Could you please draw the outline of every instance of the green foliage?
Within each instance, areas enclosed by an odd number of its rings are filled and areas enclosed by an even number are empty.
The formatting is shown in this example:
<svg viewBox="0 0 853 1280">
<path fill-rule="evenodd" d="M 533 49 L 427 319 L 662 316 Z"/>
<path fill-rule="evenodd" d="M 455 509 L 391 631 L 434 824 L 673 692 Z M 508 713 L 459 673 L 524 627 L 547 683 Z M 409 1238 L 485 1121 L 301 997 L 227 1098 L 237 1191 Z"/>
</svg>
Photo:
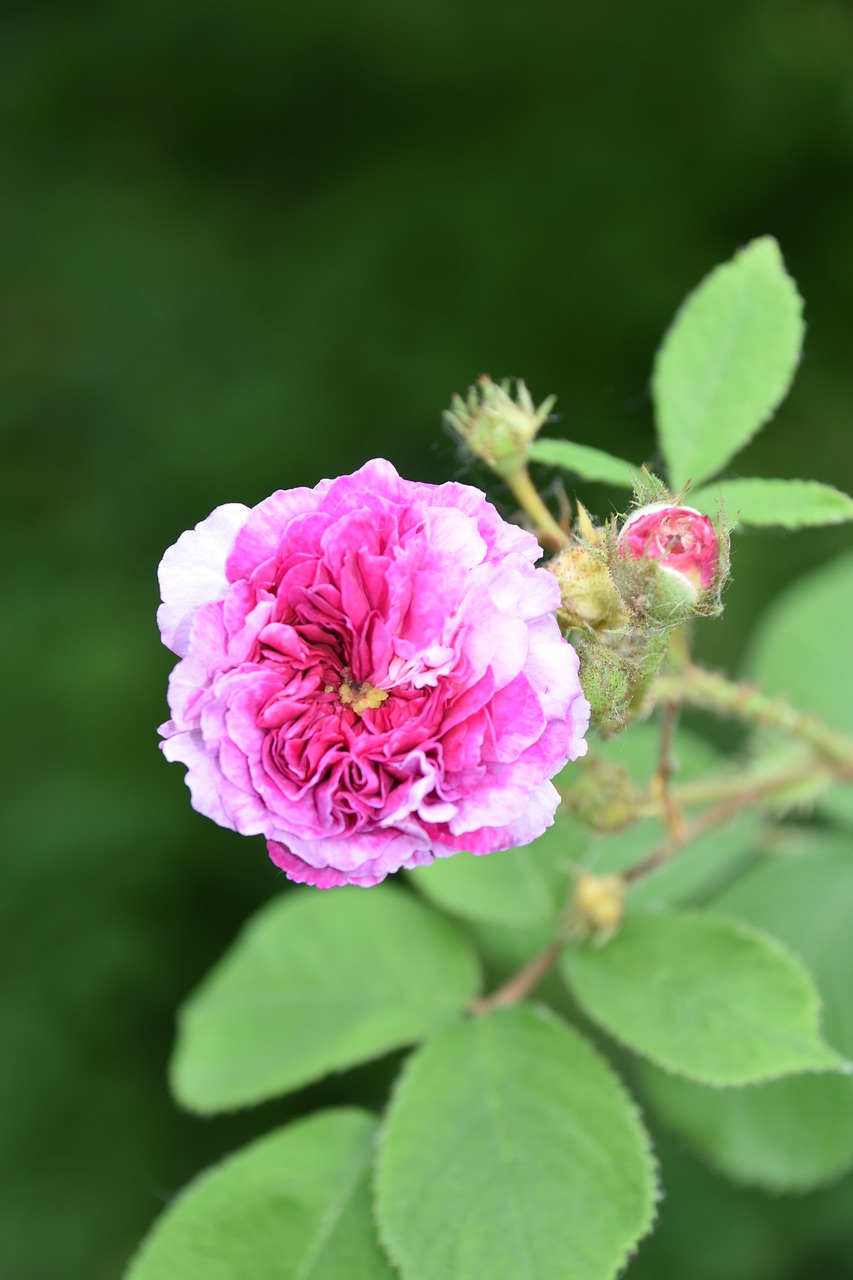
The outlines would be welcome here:
<svg viewBox="0 0 853 1280">
<path fill-rule="evenodd" d="M 823 1042 L 819 1028 L 820 1001 L 805 968 L 773 938 L 707 913 L 634 914 L 625 921 L 615 938 L 599 949 L 578 948 L 565 951 L 560 968 L 585 1012 L 621 1042 L 669 1070 L 712 1085 L 742 1085 L 798 1072 L 839 1069 L 844 1060 Z"/>
<path fill-rule="evenodd" d="M 846 643 L 853 634 L 853 554 L 837 558 L 792 586 L 765 614 L 756 632 L 748 659 L 748 670 L 772 693 L 785 693 L 801 710 L 814 712 L 839 728 L 853 728 L 853 683 L 850 679 L 850 661 Z"/>
<path fill-rule="evenodd" d="M 753 241 L 729 262 L 713 270 L 683 304 L 663 342 L 654 365 L 653 390 L 659 433 L 672 484 L 677 490 L 689 481 L 697 485 L 720 470 L 756 433 L 785 396 L 797 366 L 803 335 L 802 305 L 794 283 L 786 273 L 776 241 L 769 236 Z"/>
<path fill-rule="evenodd" d="M 853 1166 L 853 1078 L 828 1075 L 805 1076 L 742 1090 L 709 1090 L 651 1071 L 644 1080 L 650 1096 L 663 1115 L 721 1170 L 733 1178 L 777 1191 L 806 1190 L 841 1175 Z M 853 1008 L 849 997 L 853 958 L 853 863 L 849 837 L 824 838 L 813 852 L 762 865 L 720 897 L 718 905 L 726 911 L 774 933 L 796 951 L 810 967 L 825 1003 L 824 1019 L 829 1040 L 846 1054 L 853 1057 Z"/>
<path fill-rule="evenodd" d="M 464 854 L 437 860 L 431 865 L 409 873 L 409 877 L 422 894 L 434 903 L 464 918 L 497 924 L 524 925 L 553 920 L 566 898 L 569 871 L 587 843 L 585 830 L 559 812 L 554 824 L 533 844 L 483 857 Z"/>
<path fill-rule="evenodd" d="M 773 526 L 794 529 L 802 527 L 831 525 L 853 520 L 853 499 L 832 486 L 812 481 L 771 479 L 733 479 L 711 485 L 688 495 L 689 503 L 707 514 L 714 514 L 721 501 L 727 517 L 733 524 L 753 526 Z"/>
<path fill-rule="evenodd" d="M 262 910 L 183 1008 L 172 1070 L 174 1095 L 191 1110 L 208 1114 L 258 1103 L 409 1044 L 419 1045 L 401 1072 L 381 1127 L 372 1206 L 368 1186 L 375 1122 L 358 1111 L 328 1113 L 275 1132 L 202 1177 L 162 1216 L 132 1267 L 129 1280 L 188 1280 L 198 1274 L 310 1280 L 389 1280 L 393 1263 L 404 1280 L 614 1280 L 653 1223 L 657 1193 L 655 1162 L 637 1110 L 604 1058 L 572 1027 L 579 1014 L 639 1056 L 638 1078 L 661 1116 L 723 1172 L 774 1190 L 806 1189 L 853 1167 L 853 1024 L 846 995 L 853 963 L 853 875 L 842 847 L 822 845 L 791 862 L 767 862 L 768 826 L 787 806 L 811 804 L 844 754 L 761 702 L 756 694 L 692 667 L 681 627 L 671 641 L 638 579 L 610 629 L 612 669 L 585 659 L 598 620 L 563 598 L 590 694 L 620 713 L 601 718 L 605 729 L 629 728 L 555 780 L 567 803 L 552 828 L 530 846 L 481 857 L 459 854 L 406 874 L 427 904 L 398 887 L 292 892 Z M 764 237 L 709 276 L 680 310 L 657 359 L 653 385 L 663 451 L 675 489 L 719 472 L 773 412 L 793 376 L 802 339 L 801 304 L 774 240 Z M 769 682 L 843 726 L 853 727 L 853 702 L 837 695 L 847 676 L 838 640 L 853 627 L 851 562 L 842 560 L 784 601 L 758 636 L 753 663 Z M 705 511 L 721 502 L 742 524 L 794 527 L 851 520 L 853 500 L 829 486 L 800 481 L 730 480 L 698 489 L 692 500 Z M 522 382 L 515 397 L 483 377 L 466 404 L 456 398 L 450 424 L 494 470 L 511 478 L 552 403 L 535 408 Z M 695 704 L 741 714 L 752 697 L 755 724 L 745 782 L 719 752 L 666 717 L 636 722 L 651 706 L 686 697 L 691 678 Z M 562 441 L 534 440 L 528 456 L 586 479 L 634 488 L 634 506 L 673 497 L 658 476 L 596 449 Z M 556 546 L 563 534 L 534 492 L 510 483 L 513 494 Z M 578 535 L 558 562 L 596 553 L 596 529 L 582 511 Z M 812 745 L 807 768 L 765 794 L 760 784 L 801 762 Z M 782 752 L 763 730 L 783 724 L 797 741 Z M 611 555 L 604 570 L 615 596 L 623 564 Z M 482 964 L 491 998 L 473 1004 Z M 597 889 L 610 914 L 593 915 Z M 829 1043 L 820 1034 L 823 998 Z M 675 908 L 711 903 L 715 912 Z M 601 537 L 617 538 L 618 517 Z"/>
<path fill-rule="evenodd" d="M 181 1011 L 179 1037 L 171 1069 L 172 1088 L 179 1103 L 193 1110 L 209 1113 L 256 1103 L 422 1038 L 462 1009 L 477 990 L 478 972 L 473 952 L 450 922 L 399 889 L 382 885 L 370 891 L 354 888 L 318 893 L 310 890 L 290 892 L 261 910 Z"/>
<path fill-rule="evenodd" d="M 753 851 L 761 826 L 761 815 L 751 811 L 694 840 L 677 857 L 663 862 L 656 870 L 630 887 L 630 901 L 635 908 L 653 909 L 684 904 L 707 894 Z M 627 828 L 590 838 L 582 862 L 585 869 L 602 875 L 625 870 L 665 837 L 664 824 L 660 816 L 637 821 Z M 633 724 L 629 731 L 607 742 L 595 744 L 595 752 L 610 763 L 625 770 L 636 786 L 647 784 L 659 752 L 660 726 L 658 718 Z M 672 754 L 674 783 L 688 782 L 723 769 L 724 757 L 707 742 L 684 728 L 676 734 Z M 565 786 L 572 787 L 567 769 Z"/>
<path fill-rule="evenodd" d="M 376 1123 L 371 1115 L 353 1109 L 324 1112 L 270 1133 L 201 1175 L 181 1194 L 156 1223 L 126 1275 L 126 1280 L 393 1280 L 393 1274 L 376 1241 L 371 1213 L 369 1179 Z"/>
<path fill-rule="evenodd" d="M 627 488 L 631 488 L 637 467 L 602 450 L 570 441 L 540 437 L 533 442 L 528 455 L 535 461 L 558 467 L 584 479 Z"/>
<path fill-rule="evenodd" d="M 378 1167 L 377 1204 L 381 1237 L 407 1280 L 555 1280 L 611 1280 L 652 1223 L 656 1190 L 654 1166 L 645 1134 L 633 1105 L 607 1064 L 576 1033 L 546 1010 L 522 1008 L 495 1013 L 446 1029 L 412 1057 L 397 1088 L 384 1127 Z"/>
<path fill-rule="evenodd" d="M 849 640 L 853 633 L 853 555 L 848 554 L 837 558 L 792 586 L 767 611 L 757 629 L 748 658 L 748 669 L 769 692 L 787 695 L 793 704 L 803 711 L 815 713 L 830 724 L 850 732 L 853 728 L 853 681 L 850 677 Z M 827 810 L 847 820 L 853 820 L 853 795 L 850 788 L 834 788 L 822 803 Z"/>
</svg>

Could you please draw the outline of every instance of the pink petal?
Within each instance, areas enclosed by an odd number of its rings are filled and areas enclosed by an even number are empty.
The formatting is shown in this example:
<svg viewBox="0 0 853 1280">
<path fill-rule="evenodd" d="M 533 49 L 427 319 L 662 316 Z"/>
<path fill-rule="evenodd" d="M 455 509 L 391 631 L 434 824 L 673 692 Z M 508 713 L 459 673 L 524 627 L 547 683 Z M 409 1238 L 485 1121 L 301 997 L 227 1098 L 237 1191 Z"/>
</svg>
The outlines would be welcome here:
<svg viewBox="0 0 853 1280">
<path fill-rule="evenodd" d="M 220 506 L 207 518 L 185 533 L 165 552 L 158 570 L 162 601 L 157 618 L 163 641 L 175 653 L 182 657 L 188 652 L 190 631 L 196 611 L 206 603 L 222 599 L 229 590 L 225 570 L 226 559 L 240 529 L 250 510 L 238 502 Z"/>
</svg>

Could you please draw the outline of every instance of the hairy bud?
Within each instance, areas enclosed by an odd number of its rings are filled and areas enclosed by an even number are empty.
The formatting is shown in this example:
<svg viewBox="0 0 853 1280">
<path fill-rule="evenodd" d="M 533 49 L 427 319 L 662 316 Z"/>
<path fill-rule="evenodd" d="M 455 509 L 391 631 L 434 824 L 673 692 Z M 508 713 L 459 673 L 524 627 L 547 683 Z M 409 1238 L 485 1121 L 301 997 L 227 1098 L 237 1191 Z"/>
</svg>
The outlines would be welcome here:
<svg viewBox="0 0 853 1280">
<path fill-rule="evenodd" d="M 622 606 L 606 561 L 586 546 L 575 544 L 558 554 L 547 566 L 560 584 L 562 600 L 558 618 L 564 630 L 576 627 L 598 629 L 618 627 L 624 620 Z"/>
<path fill-rule="evenodd" d="M 677 625 L 690 617 L 719 612 L 719 593 L 728 571 L 728 539 L 725 529 L 694 508 L 667 502 L 656 502 L 638 509 L 626 520 L 617 536 L 611 566 L 620 593 L 637 616 L 664 627 Z"/>
<path fill-rule="evenodd" d="M 462 438 L 469 450 L 501 476 L 511 476 L 525 465 L 530 444 L 551 412 L 556 398 L 550 397 L 536 408 L 523 381 L 516 381 L 515 396 L 511 395 L 511 383 L 508 378 L 498 385 L 487 375 L 482 375 L 475 386 L 471 387 L 465 400 L 457 395 L 453 397 L 451 408 L 444 413 L 444 420 Z"/>
</svg>

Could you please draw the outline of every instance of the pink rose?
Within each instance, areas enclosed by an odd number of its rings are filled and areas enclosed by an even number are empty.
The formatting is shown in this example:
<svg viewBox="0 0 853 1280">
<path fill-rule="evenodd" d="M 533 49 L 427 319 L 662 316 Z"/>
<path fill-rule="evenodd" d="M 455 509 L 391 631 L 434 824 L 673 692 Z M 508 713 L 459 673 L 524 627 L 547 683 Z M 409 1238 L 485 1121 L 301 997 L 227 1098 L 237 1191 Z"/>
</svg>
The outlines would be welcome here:
<svg viewBox="0 0 853 1280">
<path fill-rule="evenodd" d="M 667 572 L 675 574 L 692 587 L 694 596 L 711 588 L 717 574 L 720 552 L 718 540 L 712 521 L 696 509 L 664 503 L 655 503 L 635 511 L 624 524 L 619 537 L 619 553 L 634 560 L 654 560 Z"/>
<path fill-rule="evenodd" d="M 353 475 L 275 494 L 251 510 L 237 503 L 220 507 L 167 551 L 159 568 L 163 604 L 157 616 L 164 642 L 181 657 L 168 684 L 172 719 L 162 727 L 164 755 L 185 764 L 194 807 L 225 827 L 266 837 L 271 858 L 294 880 L 324 887 L 351 883 L 370 886 L 402 867 L 417 867 L 462 849 L 481 854 L 528 843 L 550 826 L 559 797 L 549 779 L 566 761 L 584 754 L 589 709 L 578 684 L 576 653 L 561 637 L 554 615 L 561 596 L 554 576 L 533 566 L 541 551 L 534 537 L 502 519 L 480 491 L 461 484 L 430 485 L 402 480 L 388 461 L 374 460 Z"/>
</svg>

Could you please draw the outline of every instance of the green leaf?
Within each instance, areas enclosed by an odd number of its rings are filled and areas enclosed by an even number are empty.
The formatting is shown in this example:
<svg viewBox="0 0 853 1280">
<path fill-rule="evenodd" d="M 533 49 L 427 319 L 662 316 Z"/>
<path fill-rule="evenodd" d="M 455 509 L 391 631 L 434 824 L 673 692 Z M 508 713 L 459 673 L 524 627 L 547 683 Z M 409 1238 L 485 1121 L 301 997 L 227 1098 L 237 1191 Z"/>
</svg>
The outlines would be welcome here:
<svg viewBox="0 0 853 1280">
<path fill-rule="evenodd" d="M 803 1191 L 835 1179 L 853 1167 L 853 1077 L 832 1075 L 804 1076 L 740 1090 L 711 1090 L 649 1070 L 642 1076 L 651 1100 L 667 1121 L 688 1138 L 718 1169 L 738 1180 L 776 1191 Z M 797 951 L 811 969 L 824 1000 L 827 1035 L 838 1048 L 853 1058 L 853 1008 L 849 994 L 853 977 L 853 866 L 849 838 L 822 838 L 818 851 L 763 864 L 720 897 L 720 907 L 772 932 Z"/>
<path fill-rule="evenodd" d="M 259 1102 L 341 1069 L 421 1039 L 465 1007 L 478 988 L 476 955 L 451 923 L 397 888 L 382 886 L 370 890 L 293 891 L 261 910 L 181 1011 L 178 1041 L 170 1074 L 176 1100 L 192 1110 L 209 1113 Z"/>
<path fill-rule="evenodd" d="M 628 488 L 633 487 L 633 479 L 639 468 L 630 463 L 599 449 L 569 441 L 544 438 L 538 438 L 531 444 L 529 456 L 535 461 L 561 468 L 587 480 L 600 482 Z"/>
<path fill-rule="evenodd" d="M 555 824 L 531 845 L 483 856 L 462 853 L 449 858 L 438 859 L 431 865 L 408 873 L 409 878 L 423 895 L 440 906 L 466 919 L 510 925 L 523 925 L 553 919 L 567 898 L 569 890 L 568 874 L 586 840 L 585 832 L 559 812 Z"/>
<path fill-rule="evenodd" d="M 197 1178 L 159 1218 L 127 1272 L 126 1280 L 285 1280 L 393 1280 L 393 1274 L 377 1243 L 371 1212 L 369 1177 L 377 1121 L 369 1114 L 354 1110 L 324 1112 L 277 1130 L 236 1153 Z"/>
<path fill-rule="evenodd" d="M 739 525 L 794 528 L 837 524 L 853 520 L 853 498 L 831 486 L 811 481 L 767 479 L 737 479 L 724 481 L 689 494 L 688 503 L 705 513 L 714 515 L 721 500 L 727 517 Z"/>
<path fill-rule="evenodd" d="M 853 1166 L 853 1081 L 843 1076 L 799 1076 L 741 1089 L 712 1089 L 665 1073 L 646 1064 L 642 1077 L 643 1092 L 665 1121 L 687 1139 L 693 1148 L 722 1173 L 736 1181 L 775 1192 L 803 1192 L 839 1178 Z"/>
<path fill-rule="evenodd" d="M 835 559 L 793 585 L 770 606 L 757 628 L 748 657 L 748 670 L 772 693 L 787 694 L 800 709 L 816 713 L 839 728 L 853 733 L 853 683 L 850 679 L 850 661 L 846 642 L 853 633 L 853 553 Z"/>
<path fill-rule="evenodd" d="M 794 584 L 766 612 L 756 632 L 747 662 L 748 670 L 771 694 L 784 694 L 801 710 L 814 713 L 839 729 L 853 734 L 853 684 L 847 645 L 853 632 L 853 554 L 848 553 Z M 828 810 L 848 820 L 853 819 L 853 789 L 848 786 L 832 788 L 823 803 Z"/>
<path fill-rule="evenodd" d="M 845 1061 L 822 1041 L 819 1029 L 820 1001 L 806 968 L 781 944 L 738 923 L 703 913 L 670 913 L 629 915 L 616 937 L 597 951 L 587 947 L 567 950 L 561 961 L 562 972 L 584 1011 L 619 1041 L 668 1070 L 708 1084 L 739 1085 L 801 1072 L 841 1069 Z"/>
<path fill-rule="evenodd" d="M 411 1057 L 391 1104 L 380 1149 L 376 1192 L 380 1235 L 406 1280 L 609 1280 L 617 1274 L 639 1239 L 650 1229 L 654 1214 L 655 1174 L 647 1138 L 631 1100 L 604 1060 L 574 1031 L 547 1010 L 521 1007 L 493 1013 L 446 1029 Z"/>
<path fill-rule="evenodd" d="M 666 336 L 655 361 L 653 391 L 660 439 L 673 487 L 678 490 L 690 479 L 697 485 L 720 470 L 753 436 L 775 410 L 791 385 L 803 339 L 802 304 L 793 281 L 786 272 L 776 240 L 767 236 L 751 242 L 729 262 L 713 270 L 683 304 Z"/>
</svg>

